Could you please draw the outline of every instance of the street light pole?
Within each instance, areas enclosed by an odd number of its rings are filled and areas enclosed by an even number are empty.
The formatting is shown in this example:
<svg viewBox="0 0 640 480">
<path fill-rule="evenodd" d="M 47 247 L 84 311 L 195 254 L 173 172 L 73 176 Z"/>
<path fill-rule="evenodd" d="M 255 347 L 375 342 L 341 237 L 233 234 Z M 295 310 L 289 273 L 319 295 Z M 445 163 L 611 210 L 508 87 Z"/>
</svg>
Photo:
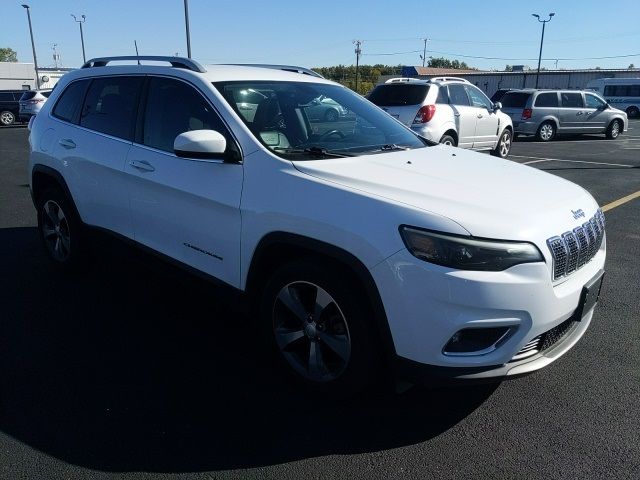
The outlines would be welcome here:
<svg viewBox="0 0 640 480">
<path fill-rule="evenodd" d="M 355 88 L 356 94 L 358 91 L 359 69 L 359 62 L 360 56 L 362 52 L 361 47 L 362 41 L 360 40 L 354 40 L 353 42 L 356 46 L 355 50 L 356 58 L 356 69 Z"/>
<path fill-rule="evenodd" d="M 531 14 L 535 17 L 543 24 L 542 29 L 541 39 L 540 46 L 538 64 L 536 78 L 535 86 L 536 90 L 538 88 L 539 76 L 541 63 L 541 59 L 544 37 L 546 23 L 550 22 L 555 13 L 549 13 L 549 18 L 546 20 L 541 20 L 539 14 Z"/>
<path fill-rule="evenodd" d="M 187 47 L 187 54 L 188 58 L 191 58 L 191 49 L 190 36 L 189 19 L 188 4 L 188 0 L 184 0 L 185 22 L 186 35 Z"/>
<path fill-rule="evenodd" d="M 80 29 L 80 31 L 82 48 L 83 58 L 83 63 L 86 63 L 86 59 L 84 42 L 83 35 L 83 24 L 86 20 L 86 16 L 85 15 L 81 15 L 81 20 L 78 20 L 76 16 L 74 14 L 70 14 L 79 25 Z"/>
<path fill-rule="evenodd" d="M 29 27 L 32 46 L 34 62 L 35 73 L 37 89 L 40 90 L 40 84 L 39 77 L 37 60 L 34 40 L 31 21 L 30 14 L 30 9 L 29 5 L 23 4 L 21 6 L 27 10 L 28 21 Z"/>
</svg>

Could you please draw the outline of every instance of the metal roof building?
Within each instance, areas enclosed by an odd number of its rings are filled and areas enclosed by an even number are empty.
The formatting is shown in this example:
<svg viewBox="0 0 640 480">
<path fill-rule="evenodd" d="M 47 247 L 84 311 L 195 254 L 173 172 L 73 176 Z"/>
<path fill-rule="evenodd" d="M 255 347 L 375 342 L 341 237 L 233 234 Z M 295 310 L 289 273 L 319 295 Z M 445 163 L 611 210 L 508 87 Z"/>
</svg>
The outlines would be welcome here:
<svg viewBox="0 0 640 480">
<path fill-rule="evenodd" d="M 0 62 L 0 90 L 28 90 L 36 88 L 35 69 L 33 63 L 5 62 Z M 53 87 L 62 76 L 69 71 L 74 70 L 69 68 L 39 68 L 40 88 L 44 89 Z"/>
</svg>

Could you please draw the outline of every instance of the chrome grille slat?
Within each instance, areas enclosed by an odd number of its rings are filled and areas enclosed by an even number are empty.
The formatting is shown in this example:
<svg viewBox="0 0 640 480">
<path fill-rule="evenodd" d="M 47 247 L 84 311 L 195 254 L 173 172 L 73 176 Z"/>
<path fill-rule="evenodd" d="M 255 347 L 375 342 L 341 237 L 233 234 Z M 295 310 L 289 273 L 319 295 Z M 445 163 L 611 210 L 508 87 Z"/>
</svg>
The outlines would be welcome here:
<svg viewBox="0 0 640 480">
<path fill-rule="evenodd" d="M 586 222 L 572 231 L 566 232 L 559 236 L 553 237 L 547 240 L 547 244 L 551 253 L 553 262 L 552 266 L 553 274 L 553 281 L 572 273 L 579 269 L 591 260 L 598 252 L 602 244 L 605 233 L 605 220 L 604 215 L 601 210 L 598 210 L 595 215 Z"/>
</svg>

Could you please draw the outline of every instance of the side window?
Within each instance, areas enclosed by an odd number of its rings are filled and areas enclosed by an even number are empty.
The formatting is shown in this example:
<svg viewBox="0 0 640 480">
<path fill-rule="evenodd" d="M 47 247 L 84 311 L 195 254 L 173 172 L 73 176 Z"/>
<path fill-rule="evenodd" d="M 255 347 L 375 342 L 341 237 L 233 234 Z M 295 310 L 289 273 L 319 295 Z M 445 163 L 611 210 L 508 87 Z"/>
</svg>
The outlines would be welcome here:
<svg viewBox="0 0 640 480">
<path fill-rule="evenodd" d="M 583 101 L 581 93 L 563 92 L 561 95 L 561 104 L 563 108 L 583 108 Z"/>
<path fill-rule="evenodd" d="M 450 103 L 454 105 L 463 106 L 469 106 L 470 104 L 469 98 L 463 85 L 459 84 L 452 84 L 448 86 Z"/>
<path fill-rule="evenodd" d="M 149 84 L 144 119 L 142 143 L 147 146 L 173 153 L 174 140 L 180 134 L 188 131 L 205 129 L 218 131 L 227 139 L 227 151 L 236 151 L 235 143 L 221 119 L 201 94 L 191 86 L 184 82 L 173 79 L 160 77 L 152 77 Z"/>
<path fill-rule="evenodd" d="M 636 84 L 638 85 L 630 85 L 628 88 L 628 96 L 637 97 L 639 97 L 640 95 L 640 84 Z"/>
<path fill-rule="evenodd" d="M 467 85 L 465 87 L 468 93 L 472 103 L 472 106 L 480 108 L 485 108 L 489 110 L 493 109 L 492 108 L 492 104 L 490 100 L 478 89 L 474 87 Z"/>
<path fill-rule="evenodd" d="M 449 99 L 446 87 L 439 87 L 438 92 L 438 94 L 436 100 L 436 104 L 447 104 L 449 103 Z"/>
<path fill-rule="evenodd" d="M 606 85 L 604 88 L 604 94 L 607 96 L 615 96 L 615 86 L 611 85 Z"/>
<path fill-rule="evenodd" d="M 558 96 L 556 92 L 549 92 L 545 93 L 540 93 L 537 97 L 535 101 L 535 107 L 558 107 Z"/>
<path fill-rule="evenodd" d="M 86 96 L 80 115 L 80 125 L 89 129 L 132 141 L 139 96 L 144 77 L 138 76 L 127 77 L 126 76 L 97 78 L 92 81 Z"/>
<path fill-rule="evenodd" d="M 76 123 L 78 114 L 80 110 L 89 80 L 80 80 L 69 84 L 59 98 L 54 107 L 52 112 L 53 116 L 68 122 Z"/>
<path fill-rule="evenodd" d="M 591 108 L 598 109 L 602 108 L 605 106 L 605 102 L 599 98 L 594 95 L 589 94 L 585 94 L 585 103 L 587 108 Z"/>
<path fill-rule="evenodd" d="M 0 92 L 0 101 L 5 102 L 12 101 L 14 100 L 13 95 L 9 92 Z"/>
</svg>

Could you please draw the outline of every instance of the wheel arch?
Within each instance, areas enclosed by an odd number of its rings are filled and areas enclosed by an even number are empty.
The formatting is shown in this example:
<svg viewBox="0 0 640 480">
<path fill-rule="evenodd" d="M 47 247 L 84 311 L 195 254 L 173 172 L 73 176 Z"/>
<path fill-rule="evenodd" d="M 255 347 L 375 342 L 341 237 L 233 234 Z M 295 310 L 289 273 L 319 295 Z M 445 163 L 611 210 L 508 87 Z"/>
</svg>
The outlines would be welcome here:
<svg viewBox="0 0 640 480">
<path fill-rule="evenodd" d="M 78 219 L 81 219 L 73 198 L 64 177 L 56 170 L 50 167 L 44 165 L 36 164 L 33 168 L 31 174 L 31 194 L 33 202 L 37 209 L 38 197 L 48 188 L 53 186 L 60 188 L 68 200 L 74 213 Z"/>
<path fill-rule="evenodd" d="M 308 237 L 287 232 L 271 232 L 263 237 L 255 248 L 248 271 L 245 286 L 245 292 L 251 302 L 255 303 L 270 273 L 284 262 L 307 258 L 315 259 L 340 268 L 347 272 L 357 281 L 361 291 L 369 301 L 371 306 L 374 320 L 374 326 L 384 352 L 390 359 L 396 353 L 383 304 L 374 280 L 368 268 L 354 255 L 340 247 Z"/>
<path fill-rule="evenodd" d="M 459 138 L 457 132 L 454 128 L 449 128 L 441 135 L 440 140 L 443 136 L 447 135 L 451 136 L 454 140 L 455 141 L 455 145 L 457 146 L 459 142 Z"/>
</svg>

